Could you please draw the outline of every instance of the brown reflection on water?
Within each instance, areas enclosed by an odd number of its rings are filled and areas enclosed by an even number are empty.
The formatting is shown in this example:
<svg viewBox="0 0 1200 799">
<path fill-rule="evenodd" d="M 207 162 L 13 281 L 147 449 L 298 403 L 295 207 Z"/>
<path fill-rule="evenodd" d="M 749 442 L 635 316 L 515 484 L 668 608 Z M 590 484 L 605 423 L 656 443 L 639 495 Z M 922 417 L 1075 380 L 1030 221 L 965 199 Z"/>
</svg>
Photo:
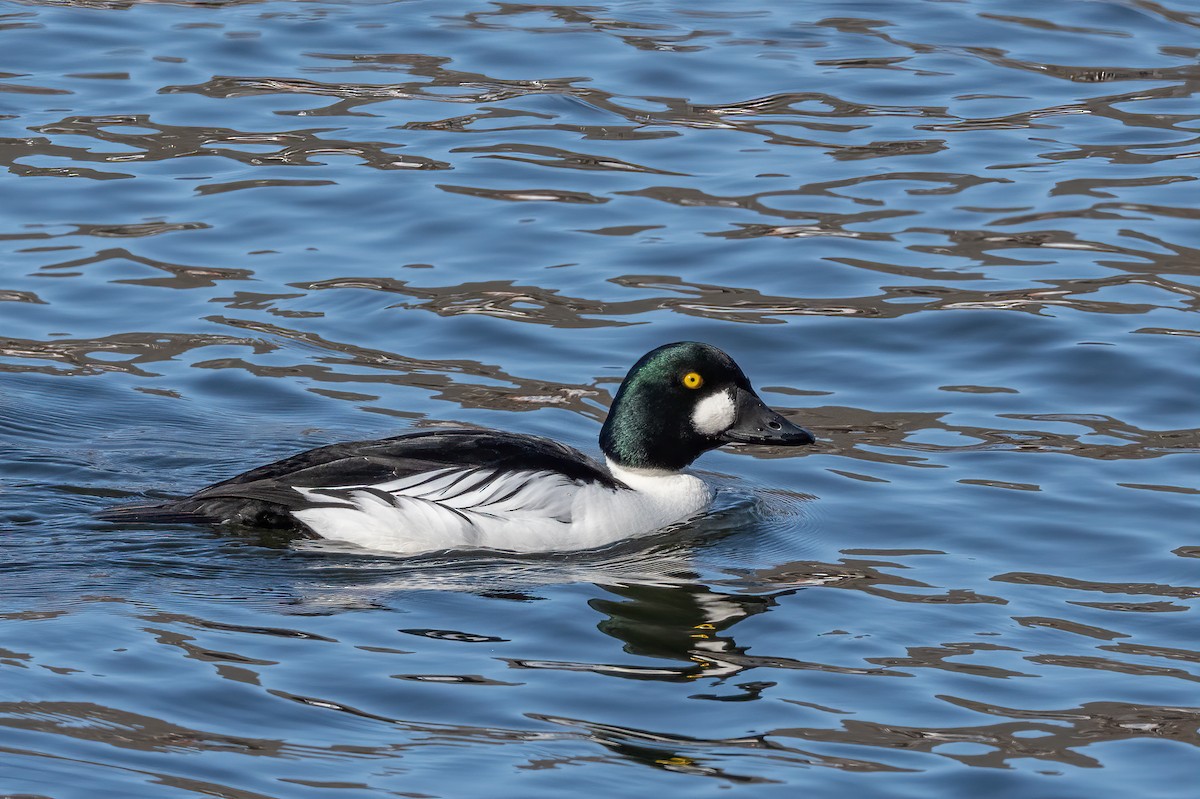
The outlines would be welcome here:
<svg viewBox="0 0 1200 799">
<path fill-rule="evenodd" d="M 169 277 L 133 278 L 111 280 L 115 284 L 125 284 L 177 289 L 194 289 L 214 286 L 218 281 L 241 280 L 250 280 L 253 274 L 251 270 L 238 268 L 187 265 L 171 263 L 138 255 L 124 248 L 105 248 L 97 251 L 92 255 L 42 266 L 40 272 L 58 277 L 73 277 L 82 275 L 85 268 L 110 262 L 139 264 L 167 273 Z M 156 235 L 160 230 L 151 227 L 152 232 L 127 234 L 122 232 L 106 235 Z"/>
<path fill-rule="evenodd" d="M 497 3 L 495 10 L 470 12 L 456 18 L 474 29 L 489 31 L 519 31 L 543 34 L 600 33 L 610 36 L 636 49 L 660 52 L 689 52 L 706 49 L 702 44 L 682 45 L 681 42 L 728 34 L 725 30 L 705 30 L 688 28 L 679 24 L 683 18 L 676 18 L 672 23 L 651 23 L 621 18 L 614 13 L 615 9 L 592 7 L 571 7 L 530 3 L 507 3 Z M 533 24 L 521 24 L 526 15 L 533 16 Z M 543 24 L 552 19 L 553 24 Z M 698 17 L 703 12 L 694 12 Z"/>
<path fill-rule="evenodd" d="M 1043 654 L 1026 657 L 1028 661 L 1039 664 L 1080 669 L 1088 669 L 1137 676 L 1169 677 L 1194 682 L 1200 682 L 1200 675 L 1194 674 L 1184 669 L 1141 663 L 1134 663 L 1097 656 L 1052 654 Z M 1144 651 L 1136 654 L 1146 654 Z"/>
<path fill-rule="evenodd" d="M 1103 763 L 1080 750 L 1096 744 L 1140 738 L 1161 738 L 1200 747 L 1200 708 L 1155 706 L 1110 702 L 1092 702 L 1076 707 L 1053 710 L 1030 710 L 1010 708 L 951 696 L 942 696 L 942 700 L 977 712 L 1016 720 L 984 725 L 955 727 L 925 727 L 888 724 L 855 719 L 843 719 L 840 728 L 785 728 L 774 730 L 771 736 L 826 743 L 853 744 L 886 749 L 933 753 L 970 765 L 997 768 L 1009 767 L 1012 759 L 1027 758 L 1057 762 L 1079 767 L 1098 768 Z M 990 751 L 965 754 L 937 749 L 948 744 L 972 744 Z"/>
<path fill-rule="evenodd" d="M 162 93 L 196 93 L 219 99 L 268 94 L 305 95 L 336 98 L 331 106 L 304 110 L 305 116 L 331 116 L 362 113 L 361 106 L 396 100 L 420 99 L 454 103 L 499 103 L 533 95 L 568 96 L 605 114 L 631 123 L 633 130 L 621 126 L 553 125 L 548 127 L 582 133 L 588 138 L 624 140 L 643 127 L 722 128 L 749 134 L 767 143 L 818 147 L 843 160 L 932 153 L 945 148 L 942 140 L 879 140 L 866 145 L 840 143 L 835 135 L 855 128 L 841 120 L 864 119 L 879 115 L 948 118 L 945 109 L 862 104 L 815 92 L 785 93 L 714 105 L 699 104 L 679 97 L 626 98 L 586 84 L 585 78 L 552 78 L 509 80 L 448 68 L 451 59 L 427 55 L 316 53 L 313 57 L 348 62 L 346 67 L 308 67 L 311 73 L 364 72 L 405 72 L 423 80 L 394 83 L 326 82 L 308 79 L 243 76 L 218 76 L 199 84 L 163 87 Z M 409 130 L 432 129 L 466 132 L 479 121 L 499 118 L 495 109 L 484 108 L 478 113 L 447 120 L 409 122 L 402 127 Z M 785 135 L 776 128 L 798 127 L 824 135 L 821 140 Z M 545 124 L 507 128 L 513 130 L 546 128 Z M 650 133 L 652 139 L 672 134 L 669 130 Z M 662 108 L 646 109 L 646 101 Z M 543 114 L 522 114 L 544 120 Z"/>
<path fill-rule="evenodd" d="M 1200 445 L 1200 429 L 1148 431 L 1109 417 L 1074 414 L 998 414 L 1000 418 L 1076 425 L 1084 429 L 1079 433 L 1053 432 L 1037 428 L 1000 429 L 950 424 L 942 419 L 948 414 L 932 412 L 888 412 L 836 406 L 815 406 L 796 411 L 797 416 L 819 432 L 821 440 L 814 451 L 827 451 L 858 460 L 942 469 L 944 464 L 930 461 L 928 457 L 907 453 L 946 454 L 991 451 L 1040 453 L 1054 452 L 1101 460 L 1119 460 L 1156 458 L 1175 453 L 1195 452 Z M 934 444 L 911 440 L 923 431 L 938 431 L 956 434 L 965 441 L 961 444 Z M 763 448 L 758 457 L 787 457 L 788 453 L 782 449 Z M 1092 435 L 1119 440 L 1126 443 L 1101 443 L 1085 440 Z"/>
<path fill-rule="evenodd" d="M 0 371 L 83 375 L 117 371 L 148 377 L 156 375 L 146 365 L 178 359 L 207 347 L 242 346 L 254 356 L 272 354 L 271 363 L 229 356 L 191 362 L 196 369 L 241 369 L 262 377 L 302 378 L 319 383 L 396 384 L 432 390 L 436 399 L 450 400 L 463 407 L 522 410 L 553 404 L 601 421 L 608 401 L 607 376 L 590 383 L 560 383 L 510 374 L 498 367 L 468 360 L 427 360 L 326 338 L 312 332 L 254 319 L 215 315 L 206 321 L 253 335 L 135 332 L 92 338 L 0 339 Z M 286 307 L 313 292 L 341 289 L 364 289 L 413 299 L 390 307 L 431 311 L 441 316 L 480 315 L 560 328 L 586 328 L 635 324 L 638 316 L 664 310 L 726 321 L 777 322 L 786 315 L 857 315 L 887 317 L 971 305 L 964 297 L 996 293 L 942 290 L 942 300 L 924 304 L 886 302 L 900 297 L 935 293 L 933 289 L 890 290 L 881 297 L 832 301 L 766 295 L 757 290 L 691 282 L 665 275 L 617 277 L 610 282 L 627 290 L 658 292 L 658 296 L 612 301 L 567 295 L 556 289 L 501 280 L 424 287 L 393 278 L 347 277 L 293 284 L 298 292 L 262 293 L 240 291 L 213 300 L 235 311 L 265 311 L 276 317 L 302 320 L 323 313 Z M 837 406 L 808 406 L 790 412 L 818 431 L 822 442 L 812 452 L 834 452 L 859 460 L 929 467 L 933 455 L 982 451 L 1057 452 L 1101 460 L 1145 459 L 1200 449 L 1200 429 L 1151 430 L 1109 416 L 1072 414 L 998 414 L 999 418 L 1036 423 L 1005 429 L 950 424 L 940 412 L 894 412 Z M 43 266 L 45 274 L 70 275 L 112 264 L 137 264 L 166 273 L 166 277 L 116 279 L 111 282 L 178 289 L 209 288 L 219 281 L 249 281 L 254 273 L 245 269 L 175 264 L 140 256 L 123 248 L 107 248 L 89 256 Z M 1189 308 L 1200 308 L 1197 291 L 1162 278 L 1122 278 L 1048 281 L 1079 294 L 1135 283 L 1178 292 Z M 1079 310 L 1110 313 L 1137 313 L 1137 305 L 1067 299 L 1063 288 L 1004 293 L 1025 297 L 1021 302 L 1046 304 L 1050 293 Z M 918 434 L 931 430 L 957 434 L 962 444 L 923 443 Z M 797 457 L 794 451 L 770 447 L 751 450 L 756 457 Z M 17 292 L 2 298 L 17 302 L 45 303 L 38 295 Z M 117 230 L 114 235 L 153 235 L 159 226 Z M 1077 433 L 1055 430 L 1064 423 L 1082 428 Z M 508 384 L 500 387 L 463 378 L 472 377 Z M 361 402 L 362 392 L 348 392 L 344 398 Z M 296 343 L 304 348 L 288 358 Z"/>
<path fill-rule="evenodd" d="M 454 148 L 453 153 L 484 153 L 483 157 L 549 167 L 585 170 L 647 173 L 665 175 L 681 175 L 682 173 L 666 171 L 607 156 L 601 156 L 575 152 L 555 147 L 514 143 L 487 146 Z"/>
<path fill-rule="evenodd" d="M 277 739 L 250 738 L 213 733 L 180 726 L 160 719 L 88 702 L 31 701 L 0 703 L 0 727 L 28 730 L 107 744 L 119 748 L 161 752 L 174 751 L 217 751 L 254 756 L 277 757 L 317 754 L 315 748 L 291 745 Z"/>
<path fill-rule="evenodd" d="M 481 315 L 555 327 L 576 328 L 623 326 L 634 323 L 611 317 L 631 316 L 659 309 L 663 304 L 657 299 L 610 302 L 579 297 L 565 296 L 555 289 L 529 285 L 518 285 L 511 281 L 489 281 L 465 283 L 451 286 L 417 286 L 405 281 L 384 277 L 344 277 L 296 285 L 307 290 L 352 289 L 366 289 L 413 298 L 419 302 L 397 304 L 391 307 L 429 310 L 441 316 Z"/>
<path fill-rule="evenodd" d="M 519 202 L 559 202 L 575 204 L 590 204 L 595 205 L 607 203 L 609 199 L 585 192 L 540 188 L 532 188 L 508 190 L 440 184 L 438 188 L 449 193 L 467 195 L 495 200 Z"/>
<path fill-rule="evenodd" d="M 1175 586 L 1167 584 L 1149 583 L 1115 583 L 1085 580 L 1057 575 L 1021 572 L 1011 572 L 992 577 L 994 581 L 1026 585 L 1036 585 L 1092 592 L 1137 595 L 1154 595 L 1182 599 L 1193 599 L 1200 598 L 1200 586 Z"/>
<path fill-rule="evenodd" d="M 497 366 L 466 360 L 440 360 L 418 359 L 347 343 L 329 340 L 315 334 L 293 330 L 263 322 L 223 317 L 210 317 L 211 321 L 241 329 L 251 330 L 269 337 L 299 342 L 328 353 L 317 358 L 283 366 L 258 364 L 238 358 L 221 358 L 192 364 L 197 368 L 239 368 L 259 376 L 293 378 L 299 376 L 319 382 L 352 383 L 389 383 L 435 390 L 434 398 L 451 400 L 463 407 L 482 407 L 509 410 L 531 410 L 544 404 L 568 408 L 590 418 L 601 420 L 605 413 L 584 400 L 602 395 L 600 391 L 590 386 L 562 384 L 510 375 Z M 480 377 L 513 385 L 511 389 L 498 388 L 493 384 L 462 382 L 455 375 Z"/>
<path fill-rule="evenodd" d="M 371 71 L 404 71 L 428 81 L 385 84 L 319 81 L 299 78 L 273 78 L 218 76 L 202 84 L 163 87 L 162 93 L 195 93 L 215 98 L 230 98 L 269 94 L 310 95 L 337 98 L 339 102 L 325 109 L 307 111 L 306 115 L 336 115 L 348 113 L 362 105 L 400 99 L 427 99 L 439 102 L 464 103 L 491 103 L 541 93 L 563 94 L 572 90 L 574 79 L 508 80 L 443 68 L 451 59 L 433 56 L 394 54 L 365 55 L 313 54 L 318 58 L 348 61 L 353 65 L 343 68 L 309 68 L 310 72 Z M 456 94 L 429 90 L 444 88 L 459 89 Z"/>
<path fill-rule="evenodd" d="M 1179 132 L 1190 137 L 1176 141 L 1079 146 L 1040 154 L 1050 160 L 1099 157 L 1118 163 L 1147 163 L 1184 156 L 1195 149 L 1194 114 L 1135 113 L 1126 108 L 1136 101 L 1188 98 L 1195 93 L 1200 76 L 1195 66 L 1140 68 L 1072 67 L 1014 59 L 998 48 L 938 46 L 936 50 L 982 60 L 993 66 L 1079 83 L 1155 80 L 1168 85 L 1031 109 L 1001 117 L 977 119 L 957 116 L 944 107 L 862 104 L 817 92 L 785 92 L 705 105 L 679 97 L 621 97 L 573 76 L 511 80 L 452 68 L 453 59 L 438 55 L 379 53 L 308 53 L 311 58 L 337 65 L 303 67 L 312 74 L 401 73 L 412 78 L 398 83 L 326 82 L 304 78 L 217 76 L 201 84 L 165 87 L 160 91 L 229 98 L 277 94 L 334 98 L 332 106 L 302 111 L 308 115 L 363 115 L 360 106 L 394 100 L 475 105 L 471 113 L 448 118 L 409 120 L 393 128 L 408 133 L 439 131 L 488 134 L 542 130 L 570 131 L 585 139 L 624 141 L 677 135 L 675 128 L 721 128 L 750 134 L 760 143 L 820 147 L 840 161 L 933 153 L 947 146 L 942 139 L 845 140 L 885 119 L 913 118 L 938 120 L 914 128 L 939 131 L 1056 127 L 1055 118 L 1085 115 L 1126 128 Z M 904 169 L 801 184 L 793 189 L 721 196 L 692 185 L 651 185 L 611 192 L 616 197 L 646 198 L 681 207 L 723 208 L 747 212 L 766 221 L 731 221 L 705 234 L 725 239 L 832 237 L 879 243 L 921 239 L 904 246 L 912 252 L 961 259 L 954 267 L 905 266 L 835 255 L 830 259 L 854 267 L 942 282 L 977 278 L 981 268 L 1050 263 L 1064 252 L 1100 253 L 1121 259 L 1098 262 L 1128 274 L 1100 279 L 1043 280 L 1047 285 L 989 291 L 948 289 L 940 285 L 884 287 L 884 294 L 822 303 L 787 297 L 744 297 L 735 305 L 705 301 L 664 306 L 707 318 L 753 323 L 797 315 L 867 314 L 888 318 L 922 310 L 1003 309 L 1043 314 L 1057 306 L 1098 313 L 1145 313 L 1160 306 L 1080 297 L 1139 282 L 1178 295 L 1180 308 L 1196 309 L 1196 289 L 1161 274 L 1196 274 L 1197 249 L 1136 229 L 1122 229 L 1104 241 L 1044 225 L 1080 219 L 1127 221 L 1198 218 L 1196 209 L 1120 199 L 1104 189 L 1131 189 L 1196 180 L 1192 173 L 1110 178 L 1065 178 L 1048 189 L 1049 197 L 1077 194 L 1110 199 L 1086 207 L 1045 211 L 1029 205 L 1002 210 L 984 226 L 881 228 L 881 223 L 922 214 L 918 204 L 907 207 L 872 196 L 858 197 L 841 190 L 862 185 L 872 194 L 894 181 L 930 184 L 903 190 L 908 197 L 956 194 L 986 186 L 1005 187 L 1018 181 L 1004 175 Z M 18 174 L 105 178 L 134 177 L 127 172 L 101 172 L 82 165 L 214 156 L 248 166 L 317 166 L 326 155 L 351 155 L 362 165 L 381 170 L 453 168 L 452 161 L 392 152 L 422 141 L 406 134 L 401 142 L 330 138 L 333 128 L 254 132 L 214 126 L 174 126 L 156 122 L 148 113 L 69 117 L 31 128 L 44 136 L 0 140 L 0 160 Z M 649 163 L 513 139 L 451 149 L 452 154 L 515 162 L 531 168 L 689 177 L 686 172 Z M 470 28 L 556 33 L 582 30 L 603 35 L 647 27 L 575 9 L 508 4 L 494 11 L 467 14 L 460 20 Z M 506 202 L 610 203 L 614 197 L 575 188 L 545 188 L 532 181 L 516 188 L 442 183 L 443 191 Z M 922 56 L 931 46 L 898 38 L 874 21 L 840 17 L 811 24 L 874 38 Z M 570 114 L 501 106 L 533 95 L 557 98 L 616 124 L 571 124 L 557 120 Z M 196 187 L 204 195 L 267 186 L 326 186 L 333 180 L 245 179 Z M 823 61 L 847 68 L 899 69 L 896 58 Z M 700 31 L 675 24 L 663 41 L 637 33 L 639 46 L 694 38 Z M 54 136 L 85 137 L 122 149 L 107 152 L 55 143 Z M 36 166 L 22 160 L 32 156 L 66 159 L 71 166 Z M 781 130 L 800 127 L 824 140 L 786 136 Z M 897 296 L 930 298 L 927 305 L 903 307 Z M 517 23 L 529 15 L 555 24 L 527 28 Z M 831 209 L 829 201 L 864 207 L 853 213 Z M 996 228 L 1031 225 L 1041 229 L 1002 232 Z M 779 207 L 802 197 L 808 208 Z M 963 206 L 960 210 L 990 214 L 987 208 Z"/>
<path fill-rule="evenodd" d="M 74 236 L 84 236 L 104 238 L 140 238 L 181 231 L 209 229 L 210 225 L 200 222 L 173 223 L 162 221 L 144 221 L 144 222 L 124 224 L 77 224 L 66 226 L 73 229 L 60 233 L 45 232 L 38 229 L 42 225 L 29 225 L 23 233 L 0 233 L 0 241 L 43 240 Z"/>
<path fill-rule="evenodd" d="M 152 377 L 157 373 L 144 369 L 144 365 L 173 360 L 193 350 L 209 346 L 244 346 L 259 354 L 271 351 L 275 345 L 261 340 L 206 334 L 128 333 L 89 339 L 55 339 L 48 341 L 38 341 L 0 337 L 0 358 L 15 359 L 13 363 L 0 362 L 0 372 L 34 372 L 59 375 L 92 375 L 108 372 L 125 372 L 144 377 Z M 37 364 L 38 361 L 50 361 L 52 364 Z"/>
<path fill-rule="evenodd" d="M 626 275 L 610 278 L 611 284 L 641 292 L 652 290 L 664 293 L 634 300 L 604 299 L 565 295 L 557 289 L 502 280 L 470 282 L 447 286 L 422 286 L 390 277 L 340 277 L 291 285 L 305 290 L 366 289 L 402 295 L 425 301 L 395 307 L 431 309 L 440 315 L 479 314 L 523 322 L 569 328 L 580 328 L 633 324 L 623 319 L 663 310 L 707 319 L 754 324 L 779 324 L 794 316 L 862 316 L 878 318 L 898 318 L 917 313 L 941 310 L 986 309 L 1018 310 L 1038 314 L 1053 306 L 1091 313 L 1142 314 L 1162 306 L 1149 304 L 1081 299 L 1077 297 L 1127 285 L 1148 285 L 1179 295 L 1184 307 L 1200 309 L 1200 290 L 1166 278 L 1129 276 L 1040 281 L 1054 288 L 1042 286 L 1001 291 L 987 291 L 939 286 L 883 286 L 880 294 L 864 297 L 818 298 L 766 294 L 755 288 L 689 281 L 676 275 Z M 932 270 L 873 264 L 876 271 L 924 277 Z M 913 298 L 929 298 L 925 303 L 909 302 Z M 537 199 L 552 199 L 553 192 Z"/>
<path fill-rule="evenodd" d="M 133 178 L 132 174 L 116 172 L 99 173 L 85 168 L 39 167 L 21 163 L 18 159 L 32 156 L 64 158 L 74 162 L 121 163 L 212 156 L 229 159 L 250 166 L 311 166 L 324 163 L 323 156 L 355 156 L 365 165 L 377 169 L 448 169 L 450 165 L 431 159 L 385 152 L 399 145 L 386 142 L 361 142 L 321 137 L 329 128 L 269 132 L 248 132 L 218 127 L 194 127 L 171 125 L 155 122 L 146 114 L 68 117 L 58 122 L 36 126 L 31 130 L 50 136 L 82 136 L 122 148 L 115 152 L 93 152 L 88 148 L 53 144 L 51 138 L 0 139 L 0 162 L 21 175 L 58 175 L 100 178 Z M 259 148 L 255 152 L 239 148 Z"/>
</svg>

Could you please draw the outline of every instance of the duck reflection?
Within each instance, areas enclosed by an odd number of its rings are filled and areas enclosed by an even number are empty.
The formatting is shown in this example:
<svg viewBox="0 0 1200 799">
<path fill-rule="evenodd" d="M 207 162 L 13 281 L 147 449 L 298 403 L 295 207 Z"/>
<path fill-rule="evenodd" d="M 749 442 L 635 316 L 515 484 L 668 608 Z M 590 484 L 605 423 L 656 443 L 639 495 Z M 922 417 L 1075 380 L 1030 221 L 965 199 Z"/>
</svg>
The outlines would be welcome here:
<svg viewBox="0 0 1200 799">
<path fill-rule="evenodd" d="M 587 605 L 605 617 L 596 626 L 601 632 L 623 643 L 624 653 L 656 662 L 592 663 L 519 659 L 506 660 L 510 667 L 586 671 L 639 680 L 688 681 L 702 677 L 716 680 L 717 685 L 751 668 L 763 668 L 891 677 L 911 676 L 895 667 L 909 662 L 869 662 L 862 665 L 837 665 L 775 655 L 749 654 L 749 646 L 739 645 L 732 630 L 740 621 L 770 611 L 784 597 L 818 586 L 859 591 L 890 600 L 919 603 L 956 604 L 998 603 L 999 599 L 964 589 L 935 589 L 920 581 L 891 572 L 899 563 L 865 558 L 841 558 L 839 562 L 793 561 L 768 568 L 748 570 L 737 577 L 702 582 L 615 582 L 597 583 L 609 596 L 592 598 Z M 697 695 L 693 698 L 726 701 L 752 701 L 773 682 L 736 683 L 741 693 Z"/>
<path fill-rule="evenodd" d="M 688 665 L 669 668 L 640 670 L 639 675 L 652 679 L 688 680 L 703 676 L 714 677 L 732 676 L 745 668 L 728 661 L 727 656 L 745 652 L 726 631 L 745 618 L 765 612 L 774 602 L 773 596 L 739 595 L 721 593 L 699 584 L 682 586 L 631 585 L 604 587 L 621 600 L 596 598 L 589 601 L 591 607 L 607 617 L 597 625 L 600 631 L 625 643 L 623 650 L 630 654 L 659 659 L 681 661 Z"/>
<path fill-rule="evenodd" d="M 703 677 L 724 680 L 759 665 L 848 671 L 841 667 L 805 663 L 784 658 L 748 655 L 730 632 L 736 623 L 765 612 L 775 605 L 779 597 L 801 590 L 801 585 L 758 594 L 726 593 L 700 583 L 666 585 L 641 583 L 598 586 L 618 598 L 592 598 L 587 604 L 606 617 L 596 625 L 601 632 L 623 642 L 623 652 L 663 663 L 589 663 L 520 659 L 506 660 L 514 668 L 587 671 L 632 679 L 683 682 Z M 738 686 L 744 694 L 732 696 L 701 696 L 695 697 L 728 701 L 754 699 L 769 683 L 746 683 Z M 851 669 L 853 671 L 880 671 L 875 669 Z"/>
</svg>

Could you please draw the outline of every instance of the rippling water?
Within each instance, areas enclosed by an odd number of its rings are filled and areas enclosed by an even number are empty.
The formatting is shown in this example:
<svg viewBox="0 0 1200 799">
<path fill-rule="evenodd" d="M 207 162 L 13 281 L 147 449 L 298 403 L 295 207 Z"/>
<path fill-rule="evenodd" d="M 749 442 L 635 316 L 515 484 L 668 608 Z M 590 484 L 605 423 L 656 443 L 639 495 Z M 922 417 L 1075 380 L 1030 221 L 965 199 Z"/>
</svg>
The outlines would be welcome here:
<svg viewBox="0 0 1200 799">
<path fill-rule="evenodd" d="M 0 265 L 0 795 L 30 797 L 524 797 L 681 795 L 873 796 L 1192 797 L 1200 768 L 1200 653 L 1197 649 L 1200 337 L 1200 8 L 1188 0 L 604 3 L 574 6 L 496 2 L 0 1 Z M 179 494 L 300 448 L 438 424 L 477 424 L 552 436 L 592 451 L 605 407 L 628 365 L 653 345 L 680 339 L 708 340 L 738 357 L 767 400 L 821 436 L 806 452 L 742 448 L 708 455 L 698 465 L 723 487 L 716 513 L 686 531 L 573 556 L 391 558 L 335 545 L 280 548 L 192 527 L 127 529 L 91 521 L 90 512 L 127 499 Z"/>
</svg>

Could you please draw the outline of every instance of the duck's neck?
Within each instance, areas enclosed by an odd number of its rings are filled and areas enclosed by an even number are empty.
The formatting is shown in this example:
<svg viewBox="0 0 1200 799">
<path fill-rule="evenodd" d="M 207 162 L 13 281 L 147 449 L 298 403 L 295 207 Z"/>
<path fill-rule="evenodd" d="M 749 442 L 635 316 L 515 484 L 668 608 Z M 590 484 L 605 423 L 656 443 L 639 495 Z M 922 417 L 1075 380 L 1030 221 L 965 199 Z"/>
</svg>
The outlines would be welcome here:
<svg viewBox="0 0 1200 799">
<path fill-rule="evenodd" d="M 599 440 L 601 448 L 609 462 L 625 469 L 656 473 L 675 473 L 689 465 L 706 450 L 713 448 L 716 444 L 697 433 L 686 416 L 681 417 L 676 409 L 658 401 L 648 392 L 640 396 L 636 384 L 631 388 L 628 380 L 617 394 L 600 434 Z"/>
<path fill-rule="evenodd" d="M 611 474 L 619 480 L 627 484 L 649 479 L 670 477 L 680 474 L 680 471 L 667 469 L 634 467 L 623 465 L 610 457 L 606 457 L 605 462 Z"/>
<path fill-rule="evenodd" d="M 686 519 L 708 506 L 713 497 L 713 489 L 696 475 L 669 470 L 630 468 L 608 459 L 607 463 L 612 475 L 644 501 L 643 510 L 647 518 L 654 518 L 656 527 Z"/>
</svg>

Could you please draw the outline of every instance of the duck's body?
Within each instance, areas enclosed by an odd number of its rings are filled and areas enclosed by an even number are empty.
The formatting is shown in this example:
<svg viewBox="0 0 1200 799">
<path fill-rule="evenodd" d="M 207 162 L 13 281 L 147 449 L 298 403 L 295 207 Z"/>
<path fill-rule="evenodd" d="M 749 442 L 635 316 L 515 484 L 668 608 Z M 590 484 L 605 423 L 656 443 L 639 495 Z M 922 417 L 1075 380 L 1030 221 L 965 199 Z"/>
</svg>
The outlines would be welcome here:
<svg viewBox="0 0 1200 799">
<path fill-rule="evenodd" d="M 811 443 L 813 437 L 763 405 L 738 367 L 725 354 L 705 344 L 683 343 L 658 348 L 640 360 L 622 385 L 600 436 L 606 467 L 568 446 L 544 438 L 490 430 L 438 430 L 317 448 L 249 471 L 172 503 L 111 509 L 102 518 L 139 522 L 190 521 L 283 529 L 300 536 L 331 539 L 383 550 L 408 553 L 458 548 L 485 548 L 518 551 L 558 551 L 590 548 L 661 529 L 699 514 L 712 500 L 712 491 L 699 477 L 679 471 L 704 451 L 731 440 L 791 444 Z"/>
<path fill-rule="evenodd" d="M 143 521 L 193 521 L 290 530 L 299 536 L 332 539 L 386 551 L 413 552 L 459 548 L 487 548 L 520 551 L 546 551 L 589 548 L 660 528 L 700 512 L 712 498 L 708 486 L 696 476 L 679 473 L 645 473 L 614 466 L 609 471 L 577 450 L 545 438 L 487 430 L 444 430 L 413 433 L 383 440 L 343 443 L 311 450 L 208 487 L 185 499 L 162 506 L 121 508 L 108 512 L 104 518 Z"/>
</svg>

